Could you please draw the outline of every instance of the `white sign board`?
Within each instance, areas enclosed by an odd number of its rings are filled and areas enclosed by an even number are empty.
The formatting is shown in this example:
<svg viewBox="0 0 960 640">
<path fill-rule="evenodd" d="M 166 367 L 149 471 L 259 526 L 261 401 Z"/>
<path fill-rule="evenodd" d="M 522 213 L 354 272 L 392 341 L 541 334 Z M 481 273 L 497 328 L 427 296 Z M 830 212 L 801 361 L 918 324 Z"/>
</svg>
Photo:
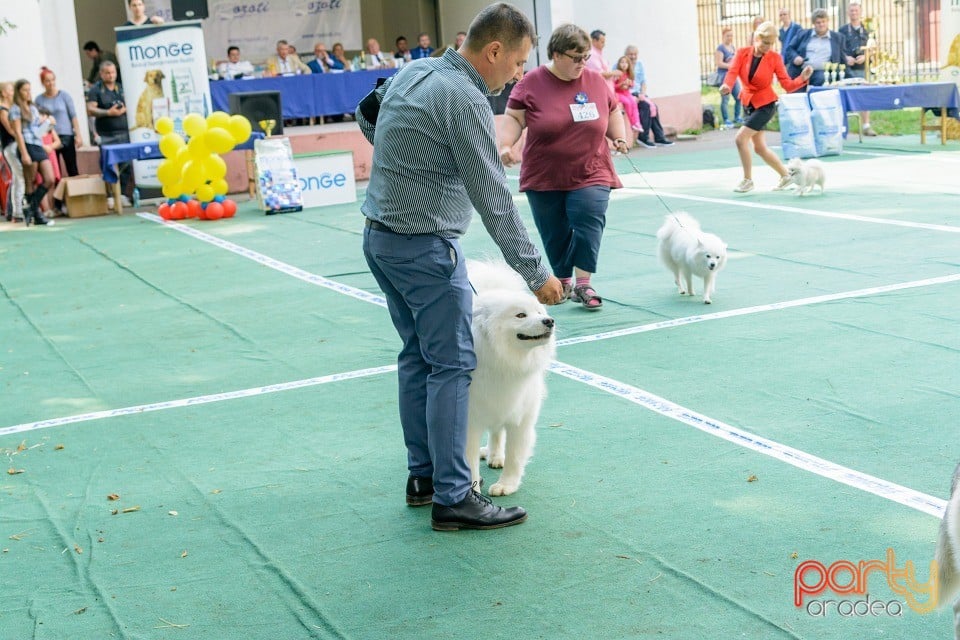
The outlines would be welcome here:
<svg viewBox="0 0 960 640">
<path fill-rule="evenodd" d="M 177 129 L 182 130 L 182 118 L 189 113 L 198 113 L 205 117 L 210 111 L 211 101 L 207 74 L 203 32 L 199 21 L 186 21 L 166 24 L 116 28 L 117 44 L 116 52 L 122 75 L 130 142 L 137 143 L 156 141 L 159 137 L 153 128 L 160 117 L 169 116 L 174 119 Z M 140 186 L 160 187 L 155 175 L 159 159 L 134 162 L 136 184 Z"/>
<path fill-rule="evenodd" d="M 348 151 L 295 155 L 294 159 L 300 184 L 304 208 L 325 206 L 335 204 L 348 203 L 357 201 L 356 187 L 352 152 Z"/>
<path fill-rule="evenodd" d="M 225 59 L 227 46 L 234 45 L 240 47 L 242 59 L 258 63 L 276 54 L 276 41 L 284 37 L 301 55 L 312 52 L 315 43 L 324 42 L 329 52 L 335 42 L 341 42 L 348 51 L 363 48 L 360 0 L 252 0 L 241 2 L 234 0 L 207 0 L 209 17 L 203 20 L 203 29 L 211 56 L 215 60 Z M 151 0 L 146 3 L 149 15 L 159 15 L 169 22 L 173 19 L 170 0 Z"/>
</svg>

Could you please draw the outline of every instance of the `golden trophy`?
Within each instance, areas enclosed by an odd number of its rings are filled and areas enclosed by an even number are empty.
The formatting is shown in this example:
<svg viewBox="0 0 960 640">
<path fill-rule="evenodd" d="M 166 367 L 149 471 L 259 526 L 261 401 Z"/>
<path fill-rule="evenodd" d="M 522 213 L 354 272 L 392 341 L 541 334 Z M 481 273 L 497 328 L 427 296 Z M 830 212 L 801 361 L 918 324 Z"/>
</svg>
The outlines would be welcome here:
<svg viewBox="0 0 960 640">
<path fill-rule="evenodd" d="M 263 132 L 266 138 L 270 138 L 273 130 L 276 125 L 276 119 L 265 119 L 263 120 L 259 120 L 258 123 Z"/>
</svg>

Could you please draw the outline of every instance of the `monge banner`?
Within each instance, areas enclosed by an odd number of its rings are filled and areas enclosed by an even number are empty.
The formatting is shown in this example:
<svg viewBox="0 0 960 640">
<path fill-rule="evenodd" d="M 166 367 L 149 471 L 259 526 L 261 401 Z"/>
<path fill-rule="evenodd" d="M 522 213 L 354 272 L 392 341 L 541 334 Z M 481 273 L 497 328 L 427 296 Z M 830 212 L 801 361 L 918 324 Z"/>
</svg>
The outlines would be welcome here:
<svg viewBox="0 0 960 640">
<path fill-rule="evenodd" d="M 118 58 L 123 79 L 123 86 L 131 142 L 155 141 L 159 138 L 153 127 L 157 119 L 167 115 L 174 120 L 175 128 L 182 134 L 182 119 L 189 113 L 198 113 L 206 117 L 211 109 L 203 31 L 200 21 L 184 21 L 160 25 L 116 28 Z M 160 161 L 135 162 L 135 178 L 138 186 L 160 187 L 156 177 L 156 167 Z"/>
</svg>

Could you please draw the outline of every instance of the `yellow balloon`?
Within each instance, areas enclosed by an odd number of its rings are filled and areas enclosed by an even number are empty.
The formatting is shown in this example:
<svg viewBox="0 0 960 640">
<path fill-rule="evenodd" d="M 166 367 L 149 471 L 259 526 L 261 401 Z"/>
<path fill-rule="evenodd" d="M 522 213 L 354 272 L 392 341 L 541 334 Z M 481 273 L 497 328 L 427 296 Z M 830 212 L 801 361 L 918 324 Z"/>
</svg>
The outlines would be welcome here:
<svg viewBox="0 0 960 640">
<path fill-rule="evenodd" d="M 218 155 L 212 154 L 203 159 L 204 173 L 207 180 L 216 180 L 224 178 L 226 176 L 227 166 L 223 158 Z"/>
<path fill-rule="evenodd" d="M 208 129 L 217 128 L 227 128 L 230 120 L 230 116 L 228 113 L 221 111 L 215 111 L 208 116 L 206 120 L 207 127 Z"/>
<path fill-rule="evenodd" d="M 158 119 L 155 124 L 155 129 L 159 135 L 165 135 L 174 132 L 174 122 L 169 116 L 165 116 Z"/>
<path fill-rule="evenodd" d="M 172 158 L 176 157 L 178 150 L 186 144 L 182 137 L 178 134 L 174 133 L 167 133 L 160 139 L 159 146 L 160 150 L 163 156 L 167 158 Z"/>
<path fill-rule="evenodd" d="M 208 184 L 203 184 L 196 189 L 197 199 L 201 202 L 208 202 L 212 201 L 215 195 L 214 189 Z"/>
<path fill-rule="evenodd" d="M 169 159 L 165 159 L 157 166 L 157 177 L 161 185 L 173 184 L 179 179 L 180 171 L 180 165 L 177 164 L 175 160 Z"/>
<path fill-rule="evenodd" d="M 187 144 L 185 144 L 178 150 L 174 160 L 181 169 L 182 167 L 191 157 L 189 153 L 189 149 Z"/>
<path fill-rule="evenodd" d="M 233 137 L 235 144 L 240 144 L 249 139 L 252 129 L 250 122 L 246 117 L 238 114 L 230 117 L 227 129 Z"/>
<path fill-rule="evenodd" d="M 209 128 L 204 135 L 204 139 L 207 147 L 212 151 L 216 153 L 225 153 L 231 151 L 235 145 L 233 136 L 225 129 L 220 127 Z"/>
<path fill-rule="evenodd" d="M 198 113 L 190 113 L 183 119 L 183 128 L 185 133 L 190 137 L 201 136 L 206 130 L 207 126 L 203 116 Z"/>
<path fill-rule="evenodd" d="M 191 160 L 184 164 L 180 175 L 180 179 L 182 186 L 184 192 L 189 193 L 197 189 L 201 184 L 205 183 L 207 179 L 204 175 L 202 160 Z"/>
<path fill-rule="evenodd" d="M 209 148 L 206 145 L 204 140 L 205 136 L 198 136 L 192 137 L 187 145 L 189 155 L 191 159 L 201 160 L 206 157 L 211 153 Z"/>
<path fill-rule="evenodd" d="M 168 185 L 163 185 L 162 190 L 163 195 L 168 198 L 177 198 L 184 192 L 180 184 L 166 184 Z"/>
<path fill-rule="evenodd" d="M 229 186 L 226 180 L 221 178 L 213 181 L 211 185 L 215 195 L 227 195 L 229 188 Z"/>
</svg>

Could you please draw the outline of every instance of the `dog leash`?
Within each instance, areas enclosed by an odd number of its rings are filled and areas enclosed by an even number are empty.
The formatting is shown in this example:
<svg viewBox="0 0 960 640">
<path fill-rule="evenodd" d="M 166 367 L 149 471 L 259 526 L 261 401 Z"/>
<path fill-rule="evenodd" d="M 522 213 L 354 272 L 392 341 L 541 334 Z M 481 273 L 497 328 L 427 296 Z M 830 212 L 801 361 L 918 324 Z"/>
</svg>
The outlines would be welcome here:
<svg viewBox="0 0 960 640">
<path fill-rule="evenodd" d="M 621 154 L 628 162 L 636 174 L 639 175 L 647 187 L 656 197 L 668 212 L 672 214 L 673 211 L 670 207 L 653 187 L 635 164 L 632 159 L 628 154 Z"/>
</svg>

